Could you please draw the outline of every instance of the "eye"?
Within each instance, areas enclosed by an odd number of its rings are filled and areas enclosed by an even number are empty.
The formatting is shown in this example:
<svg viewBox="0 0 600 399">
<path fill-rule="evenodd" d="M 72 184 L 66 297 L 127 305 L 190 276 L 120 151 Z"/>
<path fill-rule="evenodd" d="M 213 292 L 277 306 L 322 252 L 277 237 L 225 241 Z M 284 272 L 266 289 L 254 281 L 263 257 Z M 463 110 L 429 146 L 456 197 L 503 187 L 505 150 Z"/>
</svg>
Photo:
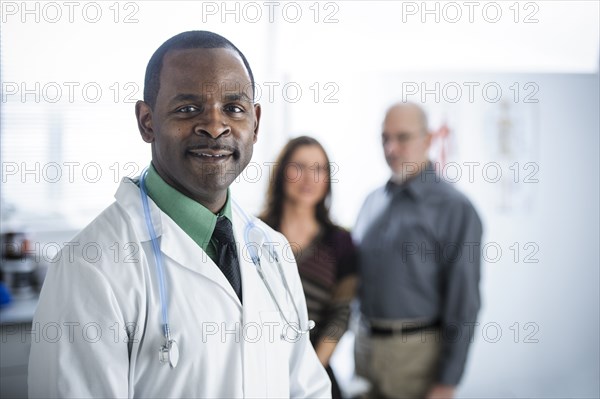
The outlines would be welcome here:
<svg viewBox="0 0 600 399">
<path fill-rule="evenodd" d="M 242 107 L 238 105 L 234 104 L 228 104 L 230 105 L 226 105 L 224 109 L 225 109 L 226 112 L 235 113 L 241 113 L 245 112 L 245 109 Z"/>
<path fill-rule="evenodd" d="M 188 113 L 201 111 L 195 106 L 191 105 L 187 105 L 185 106 L 180 108 L 175 112 L 180 113 Z"/>
<path fill-rule="evenodd" d="M 412 137 L 408 134 L 403 133 L 398 136 L 398 141 L 401 143 L 406 143 L 412 139 Z"/>
</svg>

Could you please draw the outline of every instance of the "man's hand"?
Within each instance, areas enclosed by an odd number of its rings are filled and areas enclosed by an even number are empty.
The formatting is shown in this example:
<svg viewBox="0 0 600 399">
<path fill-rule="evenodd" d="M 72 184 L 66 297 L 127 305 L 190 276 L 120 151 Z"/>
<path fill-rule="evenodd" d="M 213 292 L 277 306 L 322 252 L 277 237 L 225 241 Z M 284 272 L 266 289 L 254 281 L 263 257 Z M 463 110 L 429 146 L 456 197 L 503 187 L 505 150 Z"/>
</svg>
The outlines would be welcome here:
<svg viewBox="0 0 600 399">
<path fill-rule="evenodd" d="M 425 399 L 450 399 L 454 398 L 455 386 L 449 385 L 434 385 L 429 391 Z"/>
</svg>

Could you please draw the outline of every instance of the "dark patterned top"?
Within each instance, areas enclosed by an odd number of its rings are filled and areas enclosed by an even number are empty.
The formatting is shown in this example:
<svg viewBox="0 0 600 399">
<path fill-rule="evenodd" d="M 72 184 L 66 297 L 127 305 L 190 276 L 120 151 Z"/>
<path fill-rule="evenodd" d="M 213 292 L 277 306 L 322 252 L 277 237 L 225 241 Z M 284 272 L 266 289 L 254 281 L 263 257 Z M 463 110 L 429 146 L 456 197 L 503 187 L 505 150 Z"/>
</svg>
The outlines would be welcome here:
<svg viewBox="0 0 600 399">
<path fill-rule="evenodd" d="M 309 318 L 317 324 L 311 332 L 311 342 L 315 345 L 324 337 L 336 342 L 340 339 L 347 328 L 350 311 L 349 304 L 354 294 L 348 284 L 339 285 L 345 278 L 356 274 L 357 266 L 356 251 L 350 234 L 341 228 L 336 226 L 328 229 L 322 229 L 317 236 L 306 248 L 295 254 L 306 298 Z"/>
</svg>

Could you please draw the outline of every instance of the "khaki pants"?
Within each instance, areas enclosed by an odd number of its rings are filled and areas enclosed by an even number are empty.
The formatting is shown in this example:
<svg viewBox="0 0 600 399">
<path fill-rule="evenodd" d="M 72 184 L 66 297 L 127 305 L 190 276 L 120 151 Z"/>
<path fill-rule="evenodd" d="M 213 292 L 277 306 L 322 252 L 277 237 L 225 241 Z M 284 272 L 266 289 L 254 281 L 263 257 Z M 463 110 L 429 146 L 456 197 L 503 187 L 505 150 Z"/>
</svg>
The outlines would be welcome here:
<svg viewBox="0 0 600 399">
<path fill-rule="evenodd" d="M 368 398 L 423 398 L 435 381 L 440 352 L 440 330 L 423 330 L 406 334 L 398 334 L 387 336 L 371 336 L 368 327 L 360 323 L 355 346 L 355 355 L 356 373 L 366 378 L 372 385 Z"/>
</svg>

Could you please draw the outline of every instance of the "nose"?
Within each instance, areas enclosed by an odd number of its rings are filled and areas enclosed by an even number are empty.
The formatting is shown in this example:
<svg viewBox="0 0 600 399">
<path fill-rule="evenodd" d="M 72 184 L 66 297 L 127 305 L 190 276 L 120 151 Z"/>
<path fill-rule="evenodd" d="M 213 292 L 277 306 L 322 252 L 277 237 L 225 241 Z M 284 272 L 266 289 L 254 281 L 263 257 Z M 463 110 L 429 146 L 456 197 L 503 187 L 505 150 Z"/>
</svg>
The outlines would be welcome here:
<svg viewBox="0 0 600 399">
<path fill-rule="evenodd" d="M 208 110 L 205 114 L 194 127 L 194 133 L 198 135 L 206 135 L 216 139 L 221 136 L 229 134 L 231 131 L 227 118 L 219 109 L 213 108 L 212 110 Z"/>
<path fill-rule="evenodd" d="M 383 145 L 384 153 L 387 156 L 391 156 L 396 154 L 398 150 L 397 149 L 398 146 L 397 145 L 393 140 L 390 140 Z"/>
<path fill-rule="evenodd" d="M 304 184 L 313 182 L 318 177 L 317 172 L 315 168 L 311 165 L 306 167 L 301 168 L 301 173 L 300 179 Z"/>
</svg>

